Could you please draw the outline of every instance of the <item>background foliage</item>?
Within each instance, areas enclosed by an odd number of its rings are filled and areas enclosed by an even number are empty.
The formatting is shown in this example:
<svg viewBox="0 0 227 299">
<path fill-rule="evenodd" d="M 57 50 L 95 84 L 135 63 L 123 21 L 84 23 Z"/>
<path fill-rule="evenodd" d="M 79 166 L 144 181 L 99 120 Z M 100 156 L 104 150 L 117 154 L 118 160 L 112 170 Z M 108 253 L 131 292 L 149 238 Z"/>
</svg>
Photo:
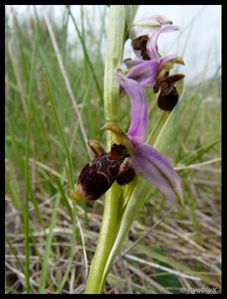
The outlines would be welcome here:
<svg viewBox="0 0 227 299">
<path fill-rule="evenodd" d="M 66 191 L 72 179 L 76 180 L 81 169 L 90 159 L 80 129 L 79 123 L 47 29 L 45 21 L 33 6 L 28 18 L 20 20 L 13 9 L 8 10 L 5 21 L 6 39 L 5 76 L 6 96 L 5 117 L 6 180 L 5 223 L 6 241 L 5 250 L 6 274 L 5 285 L 6 293 L 82 293 L 91 260 L 95 250 L 103 209 L 103 201 L 99 199 L 96 203 L 83 202 L 76 205 L 66 198 Z M 146 203 L 134 223 L 108 278 L 104 293 L 173 293 L 188 292 L 193 289 L 199 289 L 221 291 L 221 231 L 220 227 L 221 195 L 220 181 L 221 177 L 220 162 L 221 110 L 220 64 L 211 78 L 206 79 L 206 67 L 201 72 L 199 80 L 185 84 L 184 96 L 176 108 L 178 113 L 171 124 L 165 143 L 161 150 L 175 166 L 182 180 L 185 197 L 185 208 L 173 209 L 157 189 L 141 179 L 137 194 L 146 198 Z M 92 11 L 101 15 L 99 26 L 93 27 L 91 22 L 97 15 L 89 15 L 85 6 L 78 7 L 80 18 L 74 21 L 74 39 L 69 35 L 68 27 L 71 17 L 68 10 L 62 6 L 63 16 L 61 22 L 57 21 L 49 11 L 48 17 L 53 30 L 83 124 L 89 139 L 97 139 L 104 143 L 104 135 L 99 130 L 104 124 L 103 101 L 102 97 L 106 27 L 109 7 L 103 6 Z M 149 133 L 158 119 L 161 112 L 157 109 L 152 91 L 147 91 L 149 110 Z M 121 126 L 127 129 L 129 121 L 129 101 L 119 101 Z M 179 50 L 179 55 L 183 56 L 188 44 L 183 44 Z M 48 84 L 53 93 L 52 101 L 47 89 Z M 74 172 L 69 169 L 71 158 Z M 212 58 L 209 54 L 207 61 L 207 66 Z M 45 74 L 49 83 L 45 84 Z M 59 127 L 63 134 L 59 136 Z"/>
</svg>

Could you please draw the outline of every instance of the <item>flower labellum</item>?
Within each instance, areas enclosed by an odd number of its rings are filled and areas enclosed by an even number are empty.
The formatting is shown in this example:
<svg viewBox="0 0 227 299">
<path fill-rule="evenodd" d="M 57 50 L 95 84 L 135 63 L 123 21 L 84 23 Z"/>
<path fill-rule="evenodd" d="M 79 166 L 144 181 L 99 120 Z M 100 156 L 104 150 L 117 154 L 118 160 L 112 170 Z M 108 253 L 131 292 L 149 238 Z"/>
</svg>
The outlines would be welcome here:
<svg viewBox="0 0 227 299">
<path fill-rule="evenodd" d="M 92 200 L 96 200 L 102 196 L 112 185 L 115 180 L 117 180 L 117 184 L 124 185 L 132 181 L 135 176 L 135 173 L 128 158 L 129 154 L 127 149 L 124 145 L 116 143 L 112 144 L 110 152 L 106 153 L 104 149 L 99 142 L 95 141 L 90 141 L 88 143 L 94 153 L 95 159 L 85 165 L 80 174 L 76 185 L 74 190 L 69 190 L 68 194 L 70 198 L 77 200 L 81 200 L 85 199 Z"/>
<path fill-rule="evenodd" d="M 142 56 L 143 60 L 150 60 L 150 56 L 147 53 L 146 47 L 149 36 L 148 35 L 145 35 L 141 36 L 132 41 L 132 46 L 136 53 L 138 53 L 140 50 L 140 55 Z"/>
<path fill-rule="evenodd" d="M 166 111 L 170 111 L 174 108 L 178 101 L 179 95 L 178 97 L 178 92 L 175 86 L 174 86 L 176 82 L 184 78 L 184 74 L 175 74 L 177 75 L 167 76 L 165 77 L 156 82 L 156 83 L 153 89 L 155 93 L 159 91 L 160 89 L 160 92 L 158 98 L 158 107 Z"/>
</svg>

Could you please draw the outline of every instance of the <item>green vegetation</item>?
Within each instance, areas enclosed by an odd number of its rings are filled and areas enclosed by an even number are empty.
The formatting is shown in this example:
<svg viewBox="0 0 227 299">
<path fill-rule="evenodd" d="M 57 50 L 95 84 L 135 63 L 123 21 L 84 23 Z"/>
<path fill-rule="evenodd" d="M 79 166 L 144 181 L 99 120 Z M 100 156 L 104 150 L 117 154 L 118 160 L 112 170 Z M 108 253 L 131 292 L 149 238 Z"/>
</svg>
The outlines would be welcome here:
<svg viewBox="0 0 227 299">
<path fill-rule="evenodd" d="M 5 226 L 6 238 L 5 247 L 6 273 L 5 288 L 7 293 L 83 293 L 89 266 L 95 251 L 103 210 L 103 201 L 73 203 L 67 196 L 67 190 L 76 180 L 81 169 L 90 159 L 86 144 L 86 139 L 96 139 L 105 144 L 105 135 L 100 130 L 104 123 L 103 88 L 104 60 L 108 7 L 95 8 L 93 19 L 98 13 L 102 15 L 98 27 L 94 28 L 85 7 L 77 7 L 80 12 L 80 19 L 72 18 L 69 8 L 62 6 L 63 17 L 61 23 L 48 14 L 48 20 L 52 27 L 68 82 L 63 74 L 44 19 L 38 13 L 35 6 L 30 8 L 32 13 L 26 20 L 19 20 L 11 9 L 6 15 L 6 66 L 5 147 L 6 209 Z M 172 207 L 155 187 L 140 179 L 136 192 L 136 196 L 145 198 L 145 204 L 138 214 L 123 245 L 121 253 L 114 262 L 104 290 L 105 293 L 180 293 L 192 289 L 221 289 L 221 99 L 219 71 L 211 79 L 206 79 L 204 69 L 203 80 L 186 85 L 183 97 L 176 108 L 176 112 L 168 124 L 164 143 L 157 145 L 159 149 L 175 166 L 182 180 L 185 198 L 185 207 L 173 209 L 164 219 L 163 217 Z M 154 104 L 155 99 L 152 92 L 148 89 L 149 123 L 148 138 L 160 117 L 160 112 Z M 122 127 L 127 128 L 129 121 L 129 101 L 125 100 L 119 101 L 119 117 Z M 69 33 L 69 23 L 74 27 L 74 40 Z M 140 243 L 133 245 L 141 237 Z M 152 226 L 161 219 L 160 224 Z M 183 50 L 188 45 L 182 45 Z"/>
</svg>

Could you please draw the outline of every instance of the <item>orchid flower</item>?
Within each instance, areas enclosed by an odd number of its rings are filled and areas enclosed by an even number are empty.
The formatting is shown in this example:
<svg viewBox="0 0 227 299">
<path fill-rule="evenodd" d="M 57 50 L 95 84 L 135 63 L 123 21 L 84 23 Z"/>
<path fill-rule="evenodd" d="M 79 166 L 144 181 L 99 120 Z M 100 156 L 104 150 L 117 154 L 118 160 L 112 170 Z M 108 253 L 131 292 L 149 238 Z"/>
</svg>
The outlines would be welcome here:
<svg viewBox="0 0 227 299">
<path fill-rule="evenodd" d="M 144 142 L 146 130 L 148 123 L 147 106 L 146 98 L 143 87 L 136 81 L 128 78 L 122 74 L 116 71 L 115 79 L 128 95 L 131 102 L 131 122 L 127 134 L 123 131 L 117 123 L 111 122 L 106 123 L 102 129 L 111 131 L 115 134 L 112 139 L 113 143 L 110 152 L 107 153 L 101 144 L 97 141 L 89 141 L 89 145 L 93 152 L 95 159 L 85 165 L 81 172 L 77 183 L 74 190 L 69 190 L 69 195 L 72 199 L 81 200 L 81 199 L 96 200 L 111 187 L 115 180 L 120 185 L 124 185 L 130 183 L 134 178 L 137 175 L 147 180 L 159 188 L 162 193 L 172 202 L 183 202 L 183 193 L 180 180 L 171 163 L 155 149 Z"/>
<path fill-rule="evenodd" d="M 153 55 L 148 55 L 146 48 L 147 41 L 153 39 L 155 45 L 155 40 L 157 37 L 158 34 L 159 36 L 160 31 L 165 32 L 171 31 L 180 29 L 179 28 L 179 27 L 172 24 L 172 21 L 168 20 L 166 17 L 157 15 L 147 18 L 143 19 L 137 22 L 132 25 L 129 33 L 129 37 L 132 41 L 131 43 L 137 57 L 141 59 L 141 57 L 146 60 L 150 60 Z"/>
<path fill-rule="evenodd" d="M 171 54 L 163 57 L 159 54 L 157 43 L 159 34 L 174 31 L 179 29 L 179 27 L 172 24 L 172 22 L 160 16 L 156 16 L 151 18 L 142 20 L 133 25 L 130 31 L 129 37 L 132 39 L 132 45 L 138 57 L 142 57 L 144 59 L 135 60 L 127 59 L 123 61 L 128 68 L 126 77 L 136 80 L 144 88 L 152 87 L 155 93 L 160 90 L 158 101 L 158 106 L 164 110 L 172 111 L 178 100 L 178 93 L 175 86 L 176 82 L 184 78 L 184 74 L 180 74 L 169 76 L 169 72 L 173 67 L 175 63 L 184 64 L 183 59 L 175 54 Z M 121 91 L 121 96 L 124 95 Z"/>
<path fill-rule="evenodd" d="M 115 136 L 114 142 L 125 145 L 128 150 L 132 167 L 137 175 L 145 179 L 159 188 L 162 193 L 172 202 L 178 202 L 182 203 L 183 193 L 179 177 L 178 176 L 170 162 L 155 149 L 144 142 L 148 122 L 146 98 L 143 88 L 139 83 L 116 71 L 115 76 L 116 80 L 129 96 L 131 104 L 131 122 L 127 134 L 123 132 L 119 126 L 115 123 L 107 123 L 104 128 L 113 132 Z"/>
</svg>

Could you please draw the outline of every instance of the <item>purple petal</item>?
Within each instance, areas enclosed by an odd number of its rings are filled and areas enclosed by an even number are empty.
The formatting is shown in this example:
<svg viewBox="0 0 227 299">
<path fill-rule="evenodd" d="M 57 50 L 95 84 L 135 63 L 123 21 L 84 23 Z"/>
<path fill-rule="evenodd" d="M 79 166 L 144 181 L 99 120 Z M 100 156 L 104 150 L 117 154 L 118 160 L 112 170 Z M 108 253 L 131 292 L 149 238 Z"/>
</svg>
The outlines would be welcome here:
<svg viewBox="0 0 227 299">
<path fill-rule="evenodd" d="M 156 61 L 150 60 L 146 61 L 142 61 L 142 63 L 138 64 L 135 66 L 128 72 L 127 77 L 127 78 L 131 78 L 135 80 L 144 88 L 152 87 L 155 85 L 156 79 L 157 74 L 159 70 L 159 63 Z"/>
<path fill-rule="evenodd" d="M 161 25 L 172 24 L 172 21 L 168 19 L 164 16 L 156 15 L 158 16 L 154 16 L 156 19 Z"/>
<path fill-rule="evenodd" d="M 129 129 L 127 133 L 127 134 L 131 139 L 135 145 L 137 145 L 143 142 L 144 142 L 144 138 L 147 126 L 147 108 L 146 97 L 143 89 L 141 85 L 134 80 L 128 78 L 121 74 L 116 72 L 115 75 L 116 81 L 122 86 L 129 97 L 131 102 L 131 121 Z"/>
<path fill-rule="evenodd" d="M 123 62 L 127 67 L 129 69 L 139 65 L 140 64 L 145 62 L 142 60 L 134 60 L 130 58 L 128 58 L 123 61 Z M 120 98 L 124 97 L 126 94 L 125 90 L 121 87 L 120 90 Z"/>
<path fill-rule="evenodd" d="M 153 33 L 148 40 L 147 45 L 147 51 L 151 59 L 155 60 L 159 60 L 160 56 L 159 52 L 158 51 L 157 41 L 160 34 L 161 33 L 171 32 L 172 31 L 179 30 L 179 27 L 174 25 L 168 24 L 166 25 L 164 25 Z"/>
<path fill-rule="evenodd" d="M 122 62 L 128 67 L 126 68 L 131 68 L 138 65 L 139 64 L 143 63 L 143 61 L 141 60 L 134 60 L 129 58 L 127 59 L 126 59 Z"/>
<path fill-rule="evenodd" d="M 147 144 L 144 143 L 138 146 L 137 145 L 135 152 L 132 157 L 132 161 L 136 174 L 147 180 L 159 188 L 162 193 L 173 203 L 178 202 L 183 202 L 182 197 L 183 199 L 183 193 L 179 177 L 173 168 L 170 162 L 165 158 L 156 150 Z"/>
<path fill-rule="evenodd" d="M 163 25 L 170 24 L 172 24 L 172 22 L 166 18 L 162 16 L 157 15 L 149 18 L 147 18 L 140 20 L 132 25 L 132 26 L 129 33 L 129 38 L 133 40 L 141 36 L 146 35 L 150 35 L 152 34 Z"/>
</svg>

